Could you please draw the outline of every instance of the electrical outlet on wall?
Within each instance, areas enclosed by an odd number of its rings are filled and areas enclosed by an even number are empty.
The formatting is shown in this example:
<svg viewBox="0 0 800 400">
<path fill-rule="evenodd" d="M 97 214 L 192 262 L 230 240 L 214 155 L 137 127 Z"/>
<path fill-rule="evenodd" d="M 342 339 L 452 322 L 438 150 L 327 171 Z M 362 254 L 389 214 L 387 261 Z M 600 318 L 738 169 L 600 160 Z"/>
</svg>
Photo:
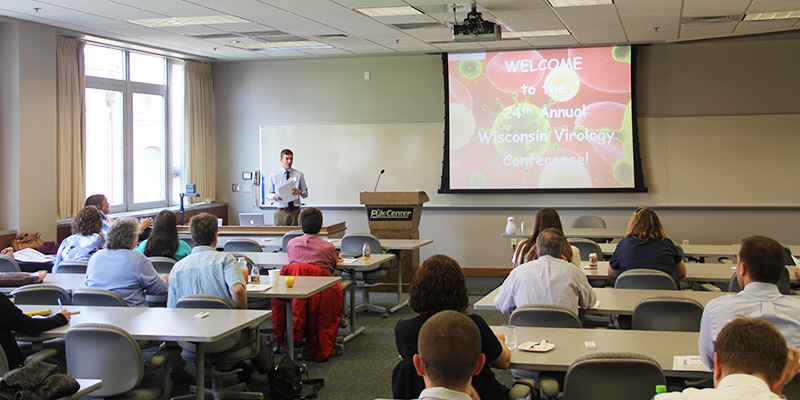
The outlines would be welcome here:
<svg viewBox="0 0 800 400">
<path fill-rule="evenodd" d="M 511 238 L 511 244 L 512 248 L 516 249 L 518 243 L 518 239 L 517 238 L 513 238 L 512 240 Z"/>
</svg>

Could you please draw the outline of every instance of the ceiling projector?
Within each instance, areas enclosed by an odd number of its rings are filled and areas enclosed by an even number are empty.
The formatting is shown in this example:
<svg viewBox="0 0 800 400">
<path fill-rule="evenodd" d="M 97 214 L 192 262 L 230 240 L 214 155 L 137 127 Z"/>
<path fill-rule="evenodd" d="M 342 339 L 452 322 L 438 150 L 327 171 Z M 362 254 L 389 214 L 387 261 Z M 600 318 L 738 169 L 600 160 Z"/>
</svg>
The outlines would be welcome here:
<svg viewBox="0 0 800 400">
<path fill-rule="evenodd" d="M 501 26 L 493 22 L 483 20 L 482 13 L 476 11 L 476 3 L 473 3 L 471 11 L 467 15 L 462 24 L 457 24 L 453 26 L 453 37 L 454 41 L 461 42 L 492 41 L 501 40 Z"/>
</svg>

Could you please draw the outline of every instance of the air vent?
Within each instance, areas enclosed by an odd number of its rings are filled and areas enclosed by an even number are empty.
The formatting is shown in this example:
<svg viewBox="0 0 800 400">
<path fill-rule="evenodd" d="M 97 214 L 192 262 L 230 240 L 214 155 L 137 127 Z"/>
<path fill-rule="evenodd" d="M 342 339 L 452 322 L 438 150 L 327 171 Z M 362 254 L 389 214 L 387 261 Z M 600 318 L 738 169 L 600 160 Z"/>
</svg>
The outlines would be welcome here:
<svg viewBox="0 0 800 400">
<path fill-rule="evenodd" d="M 441 23 L 399 23 L 390 25 L 399 29 L 403 30 L 420 29 L 439 28 L 448 27 Z"/>
<path fill-rule="evenodd" d="M 279 36 L 285 36 L 290 35 L 289 33 L 278 30 L 271 30 L 269 31 L 260 31 L 242 32 L 241 34 L 246 36 L 255 37 Z"/>
<path fill-rule="evenodd" d="M 343 34 L 324 34 L 322 35 L 317 35 L 313 36 L 316 38 L 323 39 L 343 39 L 348 37 L 347 35 Z"/>
<path fill-rule="evenodd" d="M 224 39 L 241 38 L 241 35 L 234 33 L 219 33 L 221 34 L 217 34 L 195 35 L 189 35 L 195 38 L 202 39 Z"/>
<path fill-rule="evenodd" d="M 734 21 L 741 21 L 743 16 L 744 15 L 723 15 L 719 16 L 707 16 L 689 17 L 685 17 L 681 18 L 681 24 L 692 24 L 715 23 L 722 23 Z"/>
</svg>

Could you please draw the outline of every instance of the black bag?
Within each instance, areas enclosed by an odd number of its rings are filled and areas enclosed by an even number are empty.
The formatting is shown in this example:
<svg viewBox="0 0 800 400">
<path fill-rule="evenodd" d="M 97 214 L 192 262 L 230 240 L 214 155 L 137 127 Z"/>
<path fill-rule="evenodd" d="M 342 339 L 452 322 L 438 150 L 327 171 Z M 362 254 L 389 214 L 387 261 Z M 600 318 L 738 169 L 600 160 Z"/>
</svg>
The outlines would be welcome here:
<svg viewBox="0 0 800 400">
<path fill-rule="evenodd" d="M 300 363 L 296 363 L 287 355 L 277 364 L 271 372 L 269 377 L 272 390 L 272 398 L 278 399 L 297 400 L 316 398 L 317 394 L 324 386 L 324 379 L 309 379 L 307 365 Z M 302 379 L 302 373 L 305 373 L 306 379 Z"/>
</svg>

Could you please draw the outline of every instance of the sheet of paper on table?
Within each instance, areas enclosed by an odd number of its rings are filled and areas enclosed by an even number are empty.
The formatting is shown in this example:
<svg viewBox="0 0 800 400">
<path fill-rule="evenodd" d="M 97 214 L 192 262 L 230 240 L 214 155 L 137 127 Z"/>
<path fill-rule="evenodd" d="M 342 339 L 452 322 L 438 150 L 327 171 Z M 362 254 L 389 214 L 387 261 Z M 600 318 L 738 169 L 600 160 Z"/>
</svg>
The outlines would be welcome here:
<svg viewBox="0 0 800 400">
<path fill-rule="evenodd" d="M 271 288 L 272 288 L 272 284 L 252 284 L 248 283 L 246 286 L 246 292 L 253 293 L 261 293 L 265 292 Z"/>
<path fill-rule="evenodd" d="M 355 258 L 343 258 L 342 264 L 352 264 L 356 262 L 358 260 Z"/>
<path fill-rule="evenodd" d="M 699 355 L 687 355 L 683 356 L 677 355 L 673 357 L 673 370 L 678 371 L 692 371 L 711 372 L 711 370 L 704 365 Z"/>
<path fill-rule="evenodd" d="M 46 255 L 32 248 L 27 248 L 14 252 L 14 259 L 18 261 L 29 262 L 35 262 L 44 263 L 53 261 L 55 257 L 54 255 Z"/>
</svg>

